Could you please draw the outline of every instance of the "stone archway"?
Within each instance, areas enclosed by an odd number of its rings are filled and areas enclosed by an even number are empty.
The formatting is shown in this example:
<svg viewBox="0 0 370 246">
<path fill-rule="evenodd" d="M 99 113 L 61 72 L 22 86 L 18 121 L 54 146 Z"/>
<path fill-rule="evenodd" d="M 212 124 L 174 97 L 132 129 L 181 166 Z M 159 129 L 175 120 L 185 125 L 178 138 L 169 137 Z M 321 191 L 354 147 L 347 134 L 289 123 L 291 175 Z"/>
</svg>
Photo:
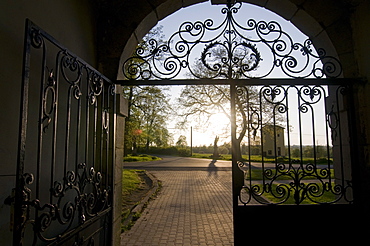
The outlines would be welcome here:
<svg viewBox="0 0 370 246">
<path fill-rule="evenodd" d="M 254 4 L 272 11 L 290 21 L 311 39 L 316 47 L 321 47 L 333 54 L 337 54 L 343 65 L 344 77 L 358 77 L 358 70 L 354 52 L 350 16 L 350 10 L 355 8 L 355 1 L 325 1 L 273 0 L 258 1 L 250 0 L 243 0 L 242 2 Z M 160 20 L 184 7 L 204 2 L 204 0 L 180 1 L 173 0 L 151 1 L 139 0 L 134 3 L 131 1 L 123 1 L 113 4 L 101 3 L 101 15 L 105 19 L 99 22 L 99 60 L 100 70 L 110 78 L 116 78 L 120 65 L 120 61 L 128 57 L 134 49 L 139 40 Z M 221 0 L 212 2 L 218 3 L 227 2 Z"/>
<path fill-rule="evenodd" d="M 320 42 L 320 39 L 318 38 L 320 34 L 325 33 L 325 32 L 326 31 L 319 27 L 318 30 L 320 30 L 318 33 L 313 39 L 319 40 L 316 43 L 317 46 Z M 326 48 L 327 50 L 329 46 L 329 51 L 331 47 L 331 43 L 329 40 L 327 47 L 326 45 L 324 45 Z M 228 17 L 231 16 L 232 11 L 231 10 L 227 12 L 228 14 Z M 238 201 L 237 201 L 233 204 L 236 204 L 236 206 L 239 209 Z M 234 156 L 233 159 L 233 167 L 236 166 L 234 160 Z M 236 196 L 238 196 L 238 189 L 236 189 L 236 193 L 235 191 Z M 229 70 L 229 77 L 227 78 L 231 78 L 230 75 L 231 74 Z M 138 82 L 133 82 L 130 84 L 135 84 Z M 236 226 L 235 228 L 241 228 L 240 226 Z M 294 13 L 298 13 L 299 12 L 299 8 L 298 10 Z M 232 32 L 232 31 L 228 31 L 229 34 L 234 32 Z M 289 46 L 287 47 L 295 47 L 293 46 L 287 45 Z M 335 49 L 333 53 L 337 53 L 335 51 Z M 185 64 L 188 64 L 188 62 L 185 62 Z M 242 180 L 243 178 L 244 177 L 239 178 Z M 240 231 L 239 229 L 239 234 L 237 235 L 240 235 Z M 124 84 L 125 81 L 121 83 Z M 245 221 L 244 219 L 240 221 Z M 234 89 L 234 93 L 235 95 L 235 91 Z M 319 83 L 320 85 L 320 82 L 316 82 Z M 226 13 L 226 12 L 224 12 L 222 13 Z M 134 37 L 137 38 L 137 36 Z M 197 42 L 196 42 L 194 43 L 199 43 Z M 228 43 L 231 44 L 231 42 Z M 230 44 L 229 48 L 231 46 Z M 156 49 L 155 49 L 153 50 L 158 50 Z M 293 84 L 294 87 L 295 84 Z M 233 95 L 233 93 L 230 94 Z M 239 211 L 240 213 L 242 212 L 240 211 Z M 256 218 L 257 220 L 259 219 L 257 218 Z M 239 223 L 244 223 L 242 222 L 241 222 Z M 299 200 L 298 198 L 297 201 Z M 330 212 L 334 212 L 332 211 L 331 211 Z M 231 26 L 230 24 L 229 26 Z M 231 57 L 230 55 L 229 57 Z M 247 83 L 249 83 L 248 81 Z M 296 82 L 292 82 L 294 83 Z M 347 139 L 349 139 L 348 137 Z M 321 210 L 320 212 L 322 212 Z M 328 212 L 330 211 L 326 211 Z M 229 36 L 230 38 L 230 35 Z M 125 60 L 125 57 L 124 58 Z M 231 58 L 230 59 L 231 61 Z M 298 185 L 297 186 L 298 188 Z"/>
<path fill-rule="evenodd" d="M 323 48 L 330 54 L 337 54 L 336 50 L 331 41 L 323 26 L 313 19 L 306 11 L 287 0 L 276 2 L 278 1 L 267 1 L 264 6 L 259 3 L 254 3 L 255 1 L 244 0 L 243 2 L 254 4 L 271 11 L 290 21 L 313 41 L 315 47 Z M 121 56 L 119 68 L 121 68 L 124 61 L 131 56 L 134 49 L 144 35 L 149 32 L 152 27 L 160 20 L 182 8 L 178 5 L 169 5 L 171 1 L 168 1 L 161 5 L 155 10 L 152 11 L 139 25 L 126 44 Z M 117 79 L 124 79 L 120 72 L 118 72 Z M 212 1 L 220 4 L 228 1 Z M 205 1 L 200 0 L 193 4 L 194 5 Z M 187 5 L 182 7 L 188 7 Z"/>
</svg>

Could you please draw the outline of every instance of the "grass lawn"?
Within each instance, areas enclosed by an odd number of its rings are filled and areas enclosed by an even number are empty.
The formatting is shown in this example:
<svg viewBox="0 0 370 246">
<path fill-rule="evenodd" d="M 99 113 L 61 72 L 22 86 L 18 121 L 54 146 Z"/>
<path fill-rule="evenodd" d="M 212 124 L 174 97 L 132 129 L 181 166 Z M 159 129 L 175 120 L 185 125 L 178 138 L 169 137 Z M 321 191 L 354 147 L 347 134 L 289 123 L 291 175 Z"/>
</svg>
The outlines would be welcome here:
<svg viewBox="0 0 370 246">
<path fill-rule="evenodd" d="M 317 197 L 313 197 L 311 196 L 312 201 L 306 197 L 305 198 L 302 202 L 301 204 L 311 204 L 326 203 L 334 201 L 336 197 L 333 193 L 329 191 L 330 192 L 324 191 L 321 196 Z M 277 198 L 271 194 L 271 192 L 267 193 L 266 191 L 263 195 L 263 196 L 272 202 L 275 203 L 281 202 L 282 200 L 281 198 Z M 295 204 L 294 197 L 294 190 L 291 190 L 291 192 L 289 198 L 283 203 L 286 204 Z M 278 185 L 276 184 L 272 184 L 272 190 L 276 195 L 276 189 Z M 321 184 L 318 184 L 320 188 L 320 192 L 324 190 Z M 261 187 L 262 189 L 262 185 L 258 185 Z M 286 186 L 289 187 L 289 185 Z M 333 185 L 334 187 L 334 182 Z"/>
<path fill-rule="evenodd" d="M 134 170 L 124 169 L 122 175 L 122 195 L 125 196 L 129 195 L 130 194 L 137 189 L 138 189 L 142 181 L 139 175 L 140 172 L 144 172 L 144 170 Z"/>
<path fill-rule="evenodd" d="M 207 154 L 193 153 L 192 158 L 199 158 L 212 159 L 211 154 Z M 262 156 L 258 155 L 252 155 L 250 156 L 251 162 L 262 162 Z M 216 159 L 221 160 L 227 160 L 231 162 L 232 158 L 231 154 L 223 154 L 218 158 Z M 321 158 L 316 160 L 317 165 L 318 164 L 327 164 L 327 159 L 323 158 Z M 275 162 L 275 158 L 271 158 L 265 157 L 263 158 L 264 162 L 274 163 Z M 312 158 L 303 158 L 303 163 L 314 163 L 314 159 Z M 278 158 L 278 162 L 281 163 L 289 163 L 289 159 L 287 158 Z M 242 155 L 242 157 L 244 161 L 248 161 L 249 159 L 249 155 Z M 298 159 L 296 158 L 291 158 L 293 159 L 298 161 Z"/>
<path fill-rule="evenodd" d="M 194 158 L 210 159 L 212 159 L 211 155 L 213 154 L 205 154 L 193 153 L 191 157 Z M 216 159 L 221 160 L 227 160 L 231 161 L 232 159 L 231 160 L 231 155 L 229 154 L 225 155 L 222 155 L 218 158 Z"/>
<path fill-rule="evenodd" d="M 251 168 L 250 173 L 247 178 L 249 181 L 249 175 L 251 175 L 253 181 L 254 180 L 262 180 L 263 178 L 263 173 L 261 169 L 252 169 Z M 292 177 L 287 175 L 283 175 L 279 177 L 278 180 L 288 180 L 292 179 Z M 302 180 L 313 179 L 317 179 L 313 176 L 305 176 L 307 177 L 303 177 Z M 335 177 L 334 173 L 334 169 L 331 169 L 330 175 L 333 180 Z M 301 175 L 303 175 L 303 171 L 301 171 L 297 172 Z M 321 169 L 318 169 L 317 172 L 319 174 Z M 277 173 L 278 176 L 281 173 Z M 292 173 L 291 175 L 293 175 Z M 323 178 L 322 176 L 321 178 Z"/>
<path fill-rule="evenodd" d="M 122 207 L 121 228 L 121 232 L 123 232 L 130 229 L 134 223 L 132 221 L 128 222 L 129 223 L 125 225 L 124 221 L 130 216 L 131 210 L 132 205 L 135 203 L 135 200 L 130 200 L 135 198 L 131 197 L 139 190 L 141 186 L 143 181 L 139 175 L 146 171 L 142 170 L 136 170 L 124 169 L 122 173 Z"/>
<path fill-rule="evenodd" d="M 318 197 L 312 197 L 313 201 L 312 201 L 306 197 L 301 204 L 310 204 L 325 203 L 334 201 L 336 198 L 334 194 L 330 192 L 324 192 Z M 263 175 L 262 170 L 258 169 L 251 169 L 252 181 L 253 186 L 253 180 L 263 180 Z M 281 202 L 284 198 L 277 198 L 270 192 L 264 192 L 262 197 L 264 197 L 273 203 L 277 203 Z M 286 188 L 291 188 L 291 192 L 289 198 L 283 204 L 295 204 L 294 195 L 294 190 L 287 184 L 282 186 Z M 292 180 L 292 177 L 287 175 L 281 175 L 275 182 L 279 183 L 279 180 Z M 275 195 L 278 196 L 277 190 L 278 184 L 273 183 L 271 187 L 272 190 Z M 315 177 L 312 176 L 302 177 L 302 180 L 308 180 L 310 179 L 315 180 Z M 320 192 L 323 191 L 323 187 L 321 183 L 318 183 L 318 185 Z M 331 169 L 331 178 L 334 179 L 334 171 L 335 170 Z M 257 185 L 263 190 L 263 184 Z M 268 183 L 271 181 L 267 178 L 266 181 Z M 307 182 L 303 184 L 307 187 Z M 301 171 L 299 171 L 299 174 L 304 173 Z M 316 172 L 320 173 L 320 169 Z M 333 187 L 336 184 L 332 183 Z M 246 178 L 249 180 L 249 177 Z"/>
<path fill-rule="evenodd" d="M 159 190 L 161 186 L 160 180 L 158 182 L 158 186 L 156 191 L 148 201 L 141 207 L 141 211 L 135 210 L 135 213 L 132 209 L 137 205 L 142 202 L 143 198 L 147 195 L 149 190 L 153 188 L 152 182 L 148 181 L 150 179 L 147 175 L 145 170 L 127 169 L 123 169 L 122 176 L 122 207 L 121 228 L 121 232 L 127 231 L 132 227 L 135 222 L 141 215 L 142 211 L 150 200 L 154 197 Z"/>
<path fill-rule="evenodd" d="M 161 160 L 161 158 L 159 157 L 149 155 L 145 154 L 136 155 L 132 155 L 128 154 L 130 155 L 124 157 L 124 162 L 143 162 L 152 161 Z"/>
</svg>

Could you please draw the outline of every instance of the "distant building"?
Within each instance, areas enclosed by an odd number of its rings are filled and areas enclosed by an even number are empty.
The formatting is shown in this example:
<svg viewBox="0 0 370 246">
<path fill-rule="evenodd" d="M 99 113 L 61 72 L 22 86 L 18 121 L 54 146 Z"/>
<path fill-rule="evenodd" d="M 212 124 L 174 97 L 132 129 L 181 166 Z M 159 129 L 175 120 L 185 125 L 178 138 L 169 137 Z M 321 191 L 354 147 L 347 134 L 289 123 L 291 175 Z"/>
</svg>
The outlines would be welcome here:
<svg viewBox="0 0 370 246">
<path fill-rule="evenodd" d="M 286 152 L 285 149 L 284 132 L 284 128 L 280 126 L 275 125 L 267 125 L 262 128 L 263 138 L 262 136 L 263 148 L 263 156 L 267 157 L 284 156 L 285 156 Z"/>
</svg>

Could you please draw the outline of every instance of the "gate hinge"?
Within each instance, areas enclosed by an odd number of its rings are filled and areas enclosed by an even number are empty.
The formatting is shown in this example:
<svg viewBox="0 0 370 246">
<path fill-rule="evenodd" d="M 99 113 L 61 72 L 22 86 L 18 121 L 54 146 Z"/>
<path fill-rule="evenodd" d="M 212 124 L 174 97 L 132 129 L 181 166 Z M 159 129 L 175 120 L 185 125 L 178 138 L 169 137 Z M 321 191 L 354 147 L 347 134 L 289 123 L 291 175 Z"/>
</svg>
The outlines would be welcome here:
<svg viewBox="0 0 370 246">
<path fill-rule="evenodd" d="M 12 205 L 14 203 L 15 197 L 15 190 L 13 187 L 12 191 L 11 195 L 10 195 L 4 200 L 4 204 L 7 205 Z"/>
<path fill-rule="evenodd" d="M 10 226 L 10 231 L 13 231 L 14 225 L 14 211 L 15 195 L 15 188 L 13 188 L 12 191 L 11 195 L 10 195 L 4 200 L 4 204 L 11 206 L 10 215 L 10 223 L 9 228 Z"/>
</svg>

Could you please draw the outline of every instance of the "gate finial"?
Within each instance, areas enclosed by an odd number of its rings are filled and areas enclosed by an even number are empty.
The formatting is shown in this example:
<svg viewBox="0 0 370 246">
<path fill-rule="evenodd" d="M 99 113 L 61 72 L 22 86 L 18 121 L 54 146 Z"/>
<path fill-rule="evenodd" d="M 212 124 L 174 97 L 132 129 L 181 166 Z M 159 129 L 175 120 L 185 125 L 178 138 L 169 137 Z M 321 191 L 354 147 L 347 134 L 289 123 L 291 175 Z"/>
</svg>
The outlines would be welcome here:
<svg viewBox="0 0 370 246">
<path fill-rule="evenodd" d="M 229 7 L 231 7 L 234 3 L 235 5 L 236 0 L 211 0 L 211 4 L 214 5 L 218 5 L 225 4 Z"/>
</svg>

